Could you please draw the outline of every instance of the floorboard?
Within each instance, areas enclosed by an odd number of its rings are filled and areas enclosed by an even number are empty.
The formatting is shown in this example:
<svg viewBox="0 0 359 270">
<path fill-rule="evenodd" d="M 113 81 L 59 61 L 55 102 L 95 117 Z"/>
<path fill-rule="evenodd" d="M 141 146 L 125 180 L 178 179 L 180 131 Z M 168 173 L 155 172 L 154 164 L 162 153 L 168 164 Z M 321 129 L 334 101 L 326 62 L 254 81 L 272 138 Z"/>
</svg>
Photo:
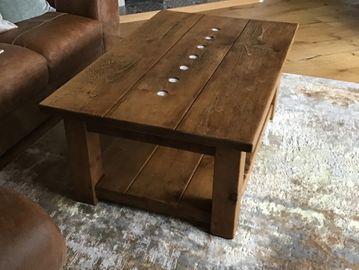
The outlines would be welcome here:
<svg viewBox="0 0 359 270">
<path fill-rule="evenodd" d="M 314 1 L 304 0 L 300 1 L 296 0 L 264 0 L 264 2 L 259 4 L 244 6 L 238 6 L 227 8 L 208 11 L 206 13 L 214 15 L 267 20 L 282 21 L 299 23 L 300 27 L 296 37 L 294 45 L 288 57 L 286 64 L 283 72 L 355 82 L 359 82 L 359 11 L 359 3 L 355 0 L 336 1 L 332 0 L 318 0 Z M 121 24 L 121 33 L 122 37 L 126 37 L 136 29 L 143 22 L 133 22 Z"/>
</svg>

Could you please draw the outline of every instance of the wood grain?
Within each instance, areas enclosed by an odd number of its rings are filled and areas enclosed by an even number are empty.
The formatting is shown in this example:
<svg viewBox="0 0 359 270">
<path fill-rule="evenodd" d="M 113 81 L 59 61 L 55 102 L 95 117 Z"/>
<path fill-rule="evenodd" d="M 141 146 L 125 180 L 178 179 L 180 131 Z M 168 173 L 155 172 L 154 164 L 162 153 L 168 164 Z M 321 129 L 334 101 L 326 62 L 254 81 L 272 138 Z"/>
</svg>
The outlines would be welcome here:
<svg viewBox="0 0 359 270">
<path fill-rule="evenodd" d="M 42 106 L 51 110 L 66 111 L 92 117 L 102 125 L 105 123 L 119 129 L 130 129 L 143 134 L 164 136 L 173 141 L 180 140 L 195 143 L 201 142 L 209 147 L 228 144 L 244 151 L 251 151 L 268 108 L 274 94 L 274 84 L 278 77 L 284 60 L 296 30 L 296 25 L 292 24 L 245 20 L 206 16 L 165 11 L 160 13 L 134 33 L 134 39 L 125 41 L 105 56 L 43 102 Z M 160 97 L 155 94 L 162 88 L 166 88 L 168 96 Z M 181 72 L 178 68 L 182 64 L 187 64 L 191 70 Z M 169 77 L 179 78 L 179 82 L 171 85 L 168 81 Z M 187 57 L 191 52 L 199 57 L 195 60 L 191 60 Z M 207 45 L 204 50 L 196 49 L 197 44 Z M 206 35 L 214 37 L 210 42 L 203 39 Z M 216 27 L 221 31 L 211 32 L 212 27 Z M 111 64 L 116 71 L 108 70 Z"/>
<path fill-rule="evenodd" d="M 214 234 L 227 238 L 233 238 L 237 227 L 240 202 L 265 126 L 273 112 L 278 81 L 283 63 L 294 36 L 297 26 L 293 24 L 182 14 L 164 11 L 160 13 L 136 32 L 131 39 L 125 40 L 42 103 L 43 107 L 65 115 L 65 122 L 75 189 L 81 201 L 96 203 L 96 194 L 100 199 L 110 200 L 168 215 L 172 215 L 203 224 Z M 103 170 L 101 159 L 99 133 L 125 138 L 116 140 L 108 136 L 103 141 Z M 167 96 L 156 95 L 159 89 L 166 89 Z M 187 65 L 188 71 L 179 70 L 179 65 Z M 170 82 L 168 78 L 176 78 L 175 82 Z M 247 159 L 245 151 L 250 152 Z M 205 45 L 201 49 L 196 45 Z M 210 157 L 203 154 L 215 155 Z"/>
<path fill-rule="evenodd" d="M 106 141 L 103 152 L 104 176 L 96 186 L 97 195 L 101 199 L 113 201 L 163 214 L 182 218 L 199 225 L 209 231 L 211 218 L 214 160 L 213 156 L 207 156 L 161 147 L 153 146 L 149 150 L 147 144 L 125 139 L 104 136 L 102 140 Z M 242 194 L 246 188 L 243 184 L 240 190 Z M 127 182 L 126 179 L 136 179 Z M 149 151 L 156 148 L 155 152 Z M 222 189 L 222 185 L 218 188 Z"/>
<path fill-rule="evenodd" d="M 357 8 L 357 0 L 337 1 L 329 0 L 304 0 L 300 1 L 286 0 L 266 0 L 260 3 L 254 5 L 244 6 L 239 4 L 231 7 L 223 8 L 218 7 L 217 9 L 205 12 L 206 14 L 229 17 L 291 22 L 301 24 L 292 49 L 284 66 L 284 72 L 354 82 L 359 82 L 359 29 L 358 31 L 359 18 Z M 126 38 L 144 22 L 140 21 L 126 23 L 127 17 L 122 15 L 121 36 Z M 139 18 L 134 18 L 128 17 L 128 19 L 144 19 L 138 14 Z"/>
<path fill-rule="evenodd" d="M 184 133 L 220 138 L 243 143 L 253 147 L 258 138 L 264 120 L 274 95 L 276 83 L 296 29 L 296 25 L 290 24 L 277 24 L 272 22 L 250 21 L 248 25 L 237 42 L 228 54 L 199 97 L 193 105 L 178 128 L 178 130 Z"/>
<path fill-rule="evenodd" d="M 45 109 L 51 110 L 55 109 L 80 114 L 100 116 L 105 115 L 130 88 L 176 43 L 203 15 L 180 13 L 161 12 L 153 20 L 140 27 L 129 40 L 122 40 L 115 48 L 104 55 L 46 99 L 41 102 L 41 106 Z"/>
<path fill-rule="evenodd" d="M 241 18 L 258 19 L 276 21 L 282 21 L 301 24 L 283 70 L 285 72 L 346 81 L 359 82 L 359 20 L 357 4 L 357 0 L 338 1 L 328 0 L 318 0 L 314 1 L 308 0 L 297 1 L 277 0 L 265 0 L 264 2 L 256 5 L 246 7 L 240 6 L 210 11 L 206 14 Z M 121 25 L 124 33 L 126 33 L 126 26 Z"/>
<path fill-rule="evenodd" d="M 258 139 L 254 148 L 252 152 L 248 153 L 247 153 L 246 157 L 245 174 L 245 181 L 247 181 L 253 167 L 255 160 L 257 154 L 260 148 L 262 142 L 262 138 L 265 131 L 265 129 L 270 119 L 270 118 L 274 113 L 274 108 L 272 104 L 269 110 L 265 119 L 264 124 L 261 129 Z M 245 184 L 244 187 L 245 189 Z"/>
<path fill-rule="evenodd" d="M 104 171 L 105 173 L 102 180 L 102 188 L 109 189 L 120 192 L 126 192 L 136 178 L 138 174 L 146 164 L 156 149 L 156 145 L 136 141 L 123 139 L 119 139 L 102 135 L 103 144 L 107 143 L 107 147 L 103 147 L 103 156 L 106 157 L 106 162 L 103 162 Z"/>
<path fill-rule="evenodd" d="M 211 212 L 212 198 L 213 180 L 213 176 L 214 160 L 212 156 L 203 156 L 199 165 L 197 169 L 183 195 L 179 203 L 180 207 L 190 207 L 194 205 L 198 208 L 209 213 Z"/>
<path fill-rule="evenodd" d="M 209 226 L 211 207 L 211 200 L 204 192 L 196 194 L 193 188 L 192 179 L 198 184 L 202 183 L 202 190 L 211 189 L 212 181 L 212 174 L 208 175 L 197 173 L 198 167 L 202 167 L 198 171 L 213 171 L 213 163 L 204 162 L 202 165 L 202 155 L 154 145 L 150 145 L 120 138 L 116 138 L 107 136 L 103 136 L 104 145 L 105 145 L 103 153 L 104 175 L 96 187 L 97 196 L 101 199 L 109 200 L 159 213 L 183 218 L 191 222 L 197 223 L 209 230 Z M 188 194 L 192 194 L 192 203 L 189 203 Z M 206 180 L 199 176 L 210 176 Z"/>
<path fill-rule="evenodd" d="M 197 154 L 185 151 L 182 151 L 171 148 L 159 147 L 145 168 L 143 169 L 134 182 L 129 188 L 127 192 L 129 194 L 135 195 L 139 197 L 151 198 L 152 200 L 161 201 L 170 204 L 175 204 L 179 201 L 184 190 L 192 178 L 193 173 L 194 173 L 201 159 L 201 154 Z"/>
<path fill-rule="evenodd" d="M 213 189 L 212 200 L 211 225 L 210 233 L 223 237 L 231 239 L 234 238 L 237 229 L 239 216 L 239 211 L 242 194 L 241 192 L 244 181 L 244 173 L 246 154 L 232 149 L 219 148 L 216 153 L 214 167 Z"/>
<path fill-rule="evenodd" d="M 270 118 L 270 120 L 274 120 L 274 117 L 277 105 L 279 93 L 280 87 L 281 79 L 282 78 L 278 77 L 275 87 L 275 95 L 274 93 L 273 99 L 271 103 L 272 108 Z"/>
<path fill-rule="evenodd" d="M 181 40 L 142 78 L 106 117 L 119 121 L 125 121 L 135 123 L 174 129 L 210 78 L 242 32 L 248 21 L 246 20 L 233 20 L 229 18 L 213 17 L 203 17 L 195 26 L 191 28 Z M 168 96 L 164 97 L 160 97 L 155 94 L 162 89 L 168 90 Z M 188 65 L 189 71 L 183 71 L 179 69 L 179 65 Z M 180 80 L 176 83 L 167 82 L 170 77 L 177 78 Z M 206 41 L 205 36 L 212 36 L 216 39 L 212 41 Z M 187 57 L 192 54 L 197 55 L 198 59 L 192 60 Z M 220 28 L 220 32 L 211 32 L 212 27 Z M 201 43 L 207 47 L 203 49 L 195 48 Z"/>
<path fill-rule="evenodd" d="M 73 180 L 74 194 L 77 200 L 85 203 L 94 204 L 98 203 L 95 191 L 95 187 L 97 183 L 103 175 L 101 153 L 99 134 L 88 132 L 84 121 L 71 118 L 65 118 L 64 122 L 68 147 L 70 166 L 72 174 Z"/>
</svg>

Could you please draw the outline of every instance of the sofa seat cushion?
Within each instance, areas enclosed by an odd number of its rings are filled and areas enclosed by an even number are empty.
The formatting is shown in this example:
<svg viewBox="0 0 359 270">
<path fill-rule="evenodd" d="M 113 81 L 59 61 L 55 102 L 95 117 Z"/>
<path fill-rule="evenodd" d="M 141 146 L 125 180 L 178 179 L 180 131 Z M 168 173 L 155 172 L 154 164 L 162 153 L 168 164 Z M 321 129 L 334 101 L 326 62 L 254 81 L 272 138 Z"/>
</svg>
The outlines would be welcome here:
<svg viewBox="0 0 359 270">
<path fill-rule="evenodd" d="M 0 43 L 0 50 L 4 50 L 4 52 L 0 54 L 0 69 L 1 73 L 0 80 L 0 118 L 23 104 L 29 99 L 37 95 L 47 87 L 49 75 L 48 72 L 47 62 L 45 58 L 37 53 L 25 48 L 8 44 Z"/>
<path fill-rule="evenodd" d="M 33 28 L 35 28 L 47 21 L 54 19 L 54 15 L 57 13 L 51 12 L 38 17 L 35 17 L 31 19 L 26 20 L 16 24 L 17 26 L 21 25 L 21 27 L 13 30 L 12 31 L 8 31 L 0 34 L 0 42 L 7 43 L 12 43 L 16 40 L 15 39 Z"/>
<path fill-rule="evenodd" d="M 85 67 L 103 53 L 103 37 L 102 24 L 98 21 L 87 18 L 69 14 L 56 12 L 52 12 L 18 23 L 18 28 L 0 35 L 0 42 L 5 42 L 14 44 L 28 48 L 40 54 L 46 58 L 50 72 L 50 84 L 58 86 L 65 82 Z"/>
</svg>

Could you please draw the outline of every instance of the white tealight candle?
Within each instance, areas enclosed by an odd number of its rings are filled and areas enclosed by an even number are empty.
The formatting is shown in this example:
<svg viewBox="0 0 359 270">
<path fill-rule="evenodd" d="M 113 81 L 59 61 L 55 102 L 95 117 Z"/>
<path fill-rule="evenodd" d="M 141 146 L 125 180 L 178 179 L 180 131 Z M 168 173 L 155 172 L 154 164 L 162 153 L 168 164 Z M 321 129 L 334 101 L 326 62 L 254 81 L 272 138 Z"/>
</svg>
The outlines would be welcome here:
<svg viewBox="0 0 359 270">
<path fill-rule="evenodd" d="M 167 96 L 168 95 L 168 91 L 167 91 L 163 89 L 157 92 L 157 94 L 158 96 L 163 97 Z"/>
</svg>

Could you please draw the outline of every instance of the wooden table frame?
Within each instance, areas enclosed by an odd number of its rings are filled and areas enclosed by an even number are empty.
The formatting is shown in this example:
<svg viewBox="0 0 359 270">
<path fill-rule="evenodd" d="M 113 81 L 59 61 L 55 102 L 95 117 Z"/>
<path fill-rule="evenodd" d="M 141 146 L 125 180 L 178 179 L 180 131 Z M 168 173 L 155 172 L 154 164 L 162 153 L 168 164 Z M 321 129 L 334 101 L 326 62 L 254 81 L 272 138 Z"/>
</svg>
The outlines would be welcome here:
<svg viewBox="0 0 359 270">
<path fill-rule="evenodd" d="M 173 147 L 180 149 L 212 155 L 215 161 L 214 166 L 213 188 L 212 199 L 212 208 L 210 218 L 210 233 L 216 235 L 230 239 L 234 237 L 238 226 L 240 204 L 247 184 L 250 171 L 253 165 L 254 159 L 260 145 L 262 134 L 269 119 L 273 120 L 278 91 L 278 85 L 273 96 L 273 100 L 269 109 L 263 125 L 263 128 L 256 145 L 251 153 L 247 153 L 228 146 L 215 146 L 201 145 L 188 140 L 186 145 L 183 140 L 178 140 L 171 138 L 151 135 L 127 130 L 118 129 L 114 126 L 91 119 L 87 120 L 68 116 L 64 118 L 64 122 L 69 152 L 69 157 L 71 169 L 74 181 L 74 191 L 79 201 L 94 205 L 98 202 L 96 186 L 104 174 L 103 172 L 100 136 L 99 134 L 103 133 L 136 140 Z"/>
<path fill-rule="evenodd" d="M 122 41 L 73 79 L 42 102 L 41 106 L 45 109 L 63 116 L 69 148 L 70 163 L 74 179 L 74 190 L 79 201 L 94 204 L 99 200 L 107 200 L 167 215 L 175 216 L 206 227 L 212 234 L 227 238 L 233 238 L 236 232 L 241 201 L 266 124 L 273 118 L 278 92 L 278 87 L 281 70 L 297 29 L 296 24 L 210 16 L 206 15 L 162 11 L 145 23 L 127 39 Z"/>
</svg>

